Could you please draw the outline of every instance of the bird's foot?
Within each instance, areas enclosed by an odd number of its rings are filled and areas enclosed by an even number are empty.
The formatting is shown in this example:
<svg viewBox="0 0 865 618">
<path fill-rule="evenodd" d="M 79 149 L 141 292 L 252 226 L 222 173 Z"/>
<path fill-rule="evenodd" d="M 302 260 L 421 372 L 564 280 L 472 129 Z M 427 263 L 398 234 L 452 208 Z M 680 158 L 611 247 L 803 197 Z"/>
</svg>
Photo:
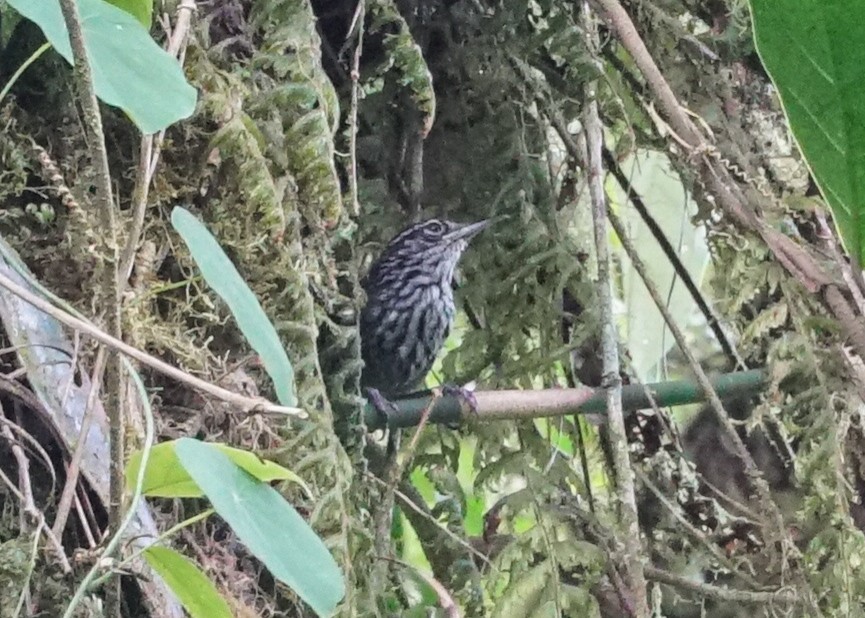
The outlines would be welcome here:
<svg viewBox="0 0 865 618">
<path fill-rule="evenodd" d="M 448 383 L 441 386 L 442 395 L 447 396 L 454 397 L 460 400 L 463 409 L 468 408 L 469 413 L 473 416 L 477 415 L 478 411 L 478 403 L 473 391 L 465 387 L 461 387 L 455 384 Z"/>
<path fill-rule="evenodd" d="M 388 426 L 390 420 L 393 415 L 399 412 L 397 405 L 385 398 L 377 388 L 366 388 L 365 391 L 368 400 L 379 414 L 383 417 L 385 426 Z"/>
</svg>

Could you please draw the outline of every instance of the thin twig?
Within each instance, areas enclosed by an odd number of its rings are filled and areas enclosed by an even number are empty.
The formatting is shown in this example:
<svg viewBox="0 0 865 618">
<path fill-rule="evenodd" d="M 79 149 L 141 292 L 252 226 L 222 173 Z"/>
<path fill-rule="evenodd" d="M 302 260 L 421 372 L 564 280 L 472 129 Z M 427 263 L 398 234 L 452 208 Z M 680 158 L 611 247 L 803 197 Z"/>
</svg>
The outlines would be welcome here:
<svg viewBox="0 0 865 618">
<path fill-rule="evenodd" d="M 613 307 L 606 220 L 607 208 L 602 157 L 602 131 L 595 95 L 596 84 L 590 84 L 585 90 L 586 98 L 583 115 L 586 137 L 586 158 L 589 190 L 591 202 L 597 261 L 597 279 L 599 310 L 602 321 L 601 337 L 604 381 L 606 385 L 607 415 L 610 445 L 612 450 L 617 483 L 616 491 L 621 522 L 620 529 L 624 547 L 622 564 L 630 594 L 629 603 L 633 605 L 634 615 L 641 617 L 650 615 L 643 566 L 644 551 L 640 533 L 633 470 L 630 464 L 628 443 L 623 413 L 618 342 Z M 597 46 L 597 30 L 587 3 L 582 3 L 582 17 L 593 47 Z"/>
<path fill-rule="evenodd" d="M 85 451 L 88 437 L 93 420 L 95 405 L 101 386 L 101 377 L 103 373 L 107 356 L 105 347 L 100 345 L 94 364 L 91 377 L 90 390 L 86 401 L 84 415 L 79 435 L 79 439 L 67 468 L 66 482 L 57 507 L 57 513 L 51 530 L 57 535 L 61 535 L 66 526 L 66 522 L 78 482 L 81 461 Z"/>
<path fill-rule="evenodd" d="M 75 614 L 75 609 L 89 589 L 99 570 L 118 548 L 126 530 L 137 516 L 138 505 L 142 498 L 144 482 L 147 464 L 154 441 L 155 427 L 152 409 L 149 402 L 147 391 L 140 377 L 127 361 L 126 368 L 138 391 L 145 417 L 145 433 L 139 471 L 126 513 L 106 547 L 99 560 L 97 560 L 79 585 L 69 605 L 64 613 L 63 618 L 72 618 Z"/>
<path fill-rule="evenodd" d="M 58 560 L 64 573 L 71 573 L 71 567 L 62 545 L 57 536 L 46 526 L 44 513 L 35 505 L 29 475 L 29 461 L 21 447 L 15 439 L 8 425 L 4 424 L 0 431 L 9 442 L 18 467 L 20 489 L 16 490 L 7 478 L 8 483 L 21 503 L 22 511 L 22 517 L 30 517 L 36 524 L 38 533 L 44 535 Z"/>
<path fill-rule="evenodd" d="M 483 562 L 490 568 L 494 568 L 489 558 L 484 554 L 461 538 L 441 523 L 426 509 L 416 503 L 400 489 L 395 489 L 394 493 L 402 505 L 412 510 L 435 526 L 439 531 L 447 536 L 456 543 Z M 368 471 L 365 475 L 366 478 L 380 485 L 384 486 L 384 481 Z"/>
<path fill-rule="evenodd" d="M 19 435 L 24 441 L 32 452 L 38 454 L 51 477 L 51 487 L 50 495 L 54 495 L 57 479 L 56 471 L 50 457 L 41 444 L 30 434 L 14 422 L 0 415 L 0 423 L 6 426 L 13 432 Z"/>
<path fill-rule="evenodd" d="M 440 396 L 440 392 L 435 390 L 432 398 L 422 414 L 421 419 L 407 448 L 403 453 L 394 453 L 386 460 L 383 472 L 384 485 L 381 500 L 377 506 L 373 518 L 374 544 L 377 555 L 383 556 L 390 551 L 390 540 L 394 499 L 396 488 L 404 473 L 406 466 L 412 457 L 420 435 L 429 418 L 430 411 Z M 384 564 L 374 567 L 371 580 L 374 587 L 384 585 Z M 392 432 L 399 432 L 399 429 L 393 429 Z"/>
<path fill-rule="evenodd" d="M 118 285 L 121 292 L 127 284 L 135 261 L 135 257 L 143 228 L 146 214 L 149 191 L 148 171 L 150 167 L 153 148 L 153 135 L 144 135 L 141 139 L 139 150 L 139 160 L 136 172 L 135 186 L 133 191 L 131 211 L 132 215 L 128 228 L 128 237 L 120 258 L 119 277 Z"/>
<path fill-rule="evenodd" d="M 603 154 L 606 165 L 626 194 L 626 198 L 632 205 L 657 241 L 673 268 L 706 320 L 732 367 L 747 369 L 746 364 L 727 335 L 722 328 L 718 317 L 708 303 L 682 262 L 677 252 L 661 228 L 649 212 L 641 197 L 636 191 L 616 161 L 609 149 L 603 148 Z"/>
<path fill-rule="evenodd" d="M 686 358 L 700 385 L 704 388 L 711 382 L 687 343 L 684 334 L 669 311 L 617 215 L 609 211 L 607 216 L 634 268 L 637 272 L 661 314 L 679 348 Z M 707 391 L 708 399 L 733 445 L 736 454 L 743 463 L 747 477 L 758 494 L 763 514 L 773 525 L 777 534 L 784 530 L 781 515 L 771 496 L 769 488 L 754 460 L 738 433 L 734 423 L 725 410 L 715 391 Z"/>
<path fill-rule="evenodd" d="M 4 424 L 0 431 L 9 443 L 13 456 L 16 460 L 18 475 L 18 488 L 23 501 L 20 513 L 20 527 L 22 532 L 27 532 L 30 528 L 30 522 L 27 518 L 34 515 L 37 510 L 33 496 L 31 482 L 29 472 L 29 460 L 20 445 L 15 438 L 8 426 Z"/>
<path fill-rule="evenodd" d="M 356 31 L 357 42 L 354 51 L 352 67 L 350 75 L 352 83 L 351 92 L 351 104 L 348 122 L 349 128 L 349 192 L 351 197 L 350 208 L 350 216 L 355 217 L 359 216 L 360 208 L 358 194 L 357 169 L 357 150 L 358 112 L 360 93 L 360 61 L 362 53 L 364 34 L 365 0 L 359 0 L 352 21 L 357 24 Z"/>
<path fill-rule="evenodd" d="M 158 134 L 155 140 L 153 134 L 142 136 L 139 151 L 139 159 L 132 202 L 132 217 L 128 232 L 128 238 L 121 257 L 119 271 L 120 279 L 118 283 L 121 293 L 130 277 L 144 224 L 150 187 L 160 155 L 165 133 L 164 128 Z M 182 0 L 177 7 L 176 25 L 169 35 L 166 48 L 169 54 L 176 58 L 185 51 L 192 14 L 196 8 L 194 0 Z"/>
<path fill-rule="evenodd" d="M 645 566 L 646 579 L 662 583 L 706 597 L 734 603 L 763 604 L 783 603 L 788 604 L 797 603 L 799 600 L 792 588 L 782 589 L 767 592 L 738 590 L 700 582 L 650 566 Z"/>
<path fill-rule="evenodd" d="M 407 563 L 397 559 L 385 556 L 378 556 L 379 559 L 397 564 L 408 570 L 412 571 L 428 585 L 434 590 L 439 600 L 440 607 L 448 618 L 460 618 L 461 614 L 458 606 L 449 592 L 438 580 L 413 566 Z"/>
<path fill-rule="evenodd" d="M 74 76 L 78 98 L 81 106 L 95 172 L 95 203 L 100 223 L 101 255 L 102 262 L 101 301 L 105 314 L 105 331 L 117 340 L 121 338 L 120 299 L 118 284 L 118 251 L 115 218 L 115 207 L 112 195 L 110 171 L 101 118 L 83 34 L 80 16 L 75 0 L 60 0 L 61 11 L 67 28 L 74 61 Z M 107 362 L 104 378 L 107 412 L 109 424 L 110 459 L 110 493 L 108 503 L 110 529 L 118 529 L 123 513 L 124 415 L 121 394 L 123 390 L 119 356 L 111 354 Z M 117 585 L 110 590 L 106 598 L 106 615 L 112 618 L 120 615 L 119 579 Z"/>
<path fill-rule="evenodd" d="M 163 361 L 125 343 L 109 335 L 92 324 L 71 315 L 65 311 L 55 307 L 47 301 L 0 273 L 0 286 L 6 289 L 35 307 L 70 327 L 86 334 L 98 341 L 176 380 L 217 398 L 237 406 L 242 410 L 249 413 L 267 413 L 306 417 L 306 412 L 299 408 L 276 405 L 260 397 L 247 397 L 220 387 L 189 374 Z"/>
</svg>

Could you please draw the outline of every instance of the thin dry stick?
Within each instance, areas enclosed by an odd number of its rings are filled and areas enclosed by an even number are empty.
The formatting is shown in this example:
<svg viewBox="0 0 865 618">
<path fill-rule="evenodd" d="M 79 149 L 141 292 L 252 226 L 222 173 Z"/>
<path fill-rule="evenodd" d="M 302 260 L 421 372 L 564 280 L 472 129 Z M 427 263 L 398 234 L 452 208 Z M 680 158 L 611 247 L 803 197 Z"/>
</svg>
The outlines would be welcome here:
<svg viewBox="0 0 865 618">
<path fill-rule="evenodd" d="M 139 160 L 136 172 L 136 177 L 132 200 L 132 217 L 128 229 L 128 238 L 120 258 L 119 277 L 118 285 L 121 292 L 126 287 L 135 261 L 135 257 L 143 228 L 147 207 L 149 192 L 148 170 L 150 166 L 153 147 L 153 135 L 146 135 L 141 138 L 139 153 Z"/>
<path fill-rule="evenodd" d="M 164 128 L 158 135 L 155 141 L 153 135 L 142 135 L 139 151 L 139 160 L 133 194 L 132 218 L 127 241 L 122 253 L 119 271 L 120 279 L 118 283 L 121 292 L 127 284 L 135 261 L 135 257 L 143 228 L 146 212 L 150 186 L 160 155 L 165 133 Z M 194 0 L 182 0 L 177 8 L 176 26 L 170 34 L 167 44 L 167 52 L 177 58 L 185 48 L 192 14 L 196 8 Z"/>
<path fill-rule="evenodd" d="M 60 0 L 61 11 L 68 31 L 74 62 L 74 73 L 77 95 L 81 105 L 96 177 L 95 203 L 100 222 L 101 253 L 103 272 L 101 287 L 101 300 L 105 313 L 105 328 L 108 334 L 117 339 L 121 338 L 120 301 L 118 286 L 118 253 L 115 220 L 115 209 L 112 195 L 110 173 L 101 118 L 83 35 L 80 16 L 75 0 Z M 109 421 L 110 467 L 109 525 L 112 530 L 119 528 L 123 514 L 123 509 L 124 419 L 121 394 L 123 390 L 119 355 L 111 354 L 108 360 L 104 378 L 107 416 Z M 106 615 L 112 618 L 120 614 L 119 580 L 109 589 L 106 599 Z"/>
<path fill-rule="evenodd" d="M 23 499 L 22 508 L 20 512 L 20 527 L 22 532 L 30 531 L 30 523 L 27 517 L 33 517 L 37 509 L 33 496 L 29 470 L 29 460 L 20 445 L 15 438 L 8 426 L 4 424 L 0 431 L 9 444 L 13 455 L 16 461 L 18 474 L 18 488 Z"/>
<path fill-rule="evenodd" d="M 678 346 L 686 358 L 700 385 L 704 390 L 709 385 L 706 395 L 732 442 L 737 455 L 744 465 L 746 474 L 758 493 L 764 518 L 768 519 L 775 527 L 775 533 L 783 534 L 783 520 L 773 500 L 768 486 L 755 462 L 740 437 L 732 420 L 726 412 L 716 392 L 712 390 L 709 379 L 688 345 L 684 335 L 669 311 L 618 217 L 612 212 L 608 212 L 607 216 L 634 268 L 637 272 L 665 321 Z"/>
<path fill-rule="evenodd" d="M 428 585 L 434 590 L 439 600 L 440 607 L 444 611 L 447 618 L 461 618 L 461 614 L 458 606 L 449 592 L 438 580 L 407 563 L 397 559 L 385 556 L 379 556 L 379 559 L 393 563 L 413 572 Z"/>
<path fill-rule="evenodd" d="M 96 519 L 88 501 L 88 507 L 85 511 L 85 506 L 82 502 L 78 492 L 75 492 L 74 499 L 75 508 L 79 518 L 79 522 L 86 536 L 89 547 L 92 549 L 96 547 L 98 543 L 93 533 L 92 527 L 96 525 L 90 526 Z"/>
<path fill-rule="evenodd" d="M 718 152 L 707 142 L 678 101 L 672 89 L 660 71 L 629 16 L 618 0 L 591 0 L 597 4 L 619 40 L 631 56 L 646 82 L 670 128 L 671 134 L 689 153 L 689 162 L 697 162 L 702 182 L 725 212 L 743 227 L 759 234 L 780 264 L 809 291 L 821 294 L 823 301 L 840 324 L 844 335 L 860 356 L 865 358 L 865 325 L 860 314 L 854 313 L 836 282 L 806 250 L 769 225 L 747 206 L 748 202 L 726 165 L 722 163 Z"/>
<path fill-rule="evenodd" d="M 178 59 L 182 64 L 185 52 L 192 15 L 196 9 L 195 0 L 181 0 L 177 9 L 177 20 L 174 30 L 169 32 L 166 28 L 169 38 L 169 43 L 167 51 Z M 155 172 L 161 150 L 164 142 L 165 130 L 163 129 L 158 134 L 155 140 L 152 157 L 147 171 L 146 182 L 149 185 Z"/>
<path fill-rule="evenodd" d="M 761 515 L 765 525 L 769 526 L 770 540 L 777 539 L 782 541 L 782 552 L 797 555 L 798 550 L 786 530 L 781 512 L 772 497 L 769 486 L 737 431 L 734 422 L 727 413 L 717 393 L 711 389 L 710 380 L 687 344 L 685 337 L 670 313 L 626 233 L 621 222 L 614 213 L 608 211 L 607 216 L 630 260 L 668 326 L 679 348 L 685 356 L 701 387 L 705 390 L 710 405 L 733 446 L 735 454 L 743 464 L 746 475 L 757 494 Z M 794 573 L 797 582 L 811 606 L 815 607 L 815 595 L 800 569 L 796 569 Z"/>
<path fill-rule="evenodd" d="M 182 383 L 236 406 L 247 413 L 269 413 L 295 416 L 306 418 L 306 412 L 299 408 L 276 405 L 260 397 L 254 398 L 241 395 L 215 385 L 187 373 L 120 340 L 109 335 L 92 324 L 75 317 L 51 304 L 12 280 L 0 272 L 0 286 L 8 290 L 20 298 L 66 325 L 90 336 L 94 339 Z"/>
<path fill-rule="evenodd" d="M 640 534 L 633 470 L 630 464 L 629 451 L 622 407 L 620 369 L 618 354 L 618 340 L 613 309 L 606 221 L 607 203 L 603 185 L 604 175 L 602 160 L 602 133 L 593 84 L 586 89 L 587 100 L 584 106 L 583 120 L 586 133 L 588 183 L 591 201 L 598 270 L 597 278 L 599 307 L 603 322 L 601 337 L 604 381 L 606 385 L 609 438 L 617 480 L 616 490 L 620 513 L 623 548 L 623 566 L 630 597 L 627 601 L 633 605 L 633 613 L 639 617 L 650 616 L 643 567 L 644 551 Z M 587 4 L 583 4 L 583 18 L 590 31 L 593 44 L 597 44 L 597 34 Z"/>
<path fill-rule="evenodd" d="M 390 551 L 390 539 L 394 498 L 397 485 L 402 477 L 406 466 L 411 459 L 417 444 L 420 434 L 427 422 L 432 408 L 441 395 L 440 391 L 436 388 L 429 403 L 423 411 L 421 418 L 410 443 L 402 456 L 397 452 L 386 462 L 383 473 L 384 481 L 384 487 L 381 501 L 376 508 L 373 527 L 375 534 L 374 543 L 377 555 L 383 556 Z M 372 581 L 374 586 L 384 586 L 384 566 L 376 566 L 373 571 Z M 401 431 L 393 428 L 393 432 Z"/>
<path fill-rule="evenodd" d="M 364 34 L 365 0 L 359 0 L 356 9 L 353 19 L 357 29 L 357 42 L 354 51 L 352 69 L 350 74 L 352 83 L 350 112 L 348 121 L 349 127 L 349 155 L 350 159 L 349 184 L 351 202 L 350 216 L 358 217 L 360 210 L 358 195 L 357 170 L 357 150 L 358 114 L 360 87 L 360 63 Z"/>
<path fill-rule="evenodd" d="M 483 562 L 490 568 L 495 568 L 487 556 L 461 538 L 450 530 L 440 522 L 425 509 L 413 501 L 403 492 L 395 488 L 394 493 L 404 506 L 414 511 L 437 527 L 443 533 L 456 543 Z M 366 478 L 380 485 L 385 486 L 384 481 L 368 471 L 365 475 Z"/>
<path fill-rule="evenodd" d="M 57 509 L 57 513 L 52 529 L 55 535 L 61 535 L 65 528 L 67 519 L 78 482 L 80 463 L 84 453 L 90 429 L 92 425 L 96 400 L 101 386 L 101 379 L 104 369 L 107 355 L 105 346 L 100 346 L 94 364 L 91 377 L 91 386 L 85 406 L 84 417 L 75 450 L 67 467 L 66 482 Z"/>
<path fill-rule="evenodd" d="M 44 514 L 35 504 L 32 492 L 29 475 L 29 461 L 20 445 L 15 439 L 8 425 L 3 424 L 0 432 L 9 442 L 18 467 L 20 490 L 15 487 L 7 477 L 3 476 L 10 488 L 22 504 L 22 517 L 31 517 L 37 526 L 37 534 L 42 533 L 53 549 L 56 556 L 64 573 L 71 573 L 71 567 L 64 551 L 62 544 L 46 525 Z"/>
<path fill-rule="evenodd" d="M 1 415 L 0 416 L 0 424 L 7 426 L 12 432 L 18 434 L 23 441 L 27 443 L 32 452 L 39 455 L 42 460 L 45 467 L 51 475 L 51 495 L 53 495 L 57 479 L 53 463 L 50 457 L 41 444 L 30 434 L 17 424 Z"/>
<path fill-rule="evenodd" d="M 647 579 L 699 594 L 701 596 L 736 603 L 763 604 L 783 603 L 790 604 L 799 602 L 793 589 L 780 589 L 776 591 L 764 592 L 732 589 L 706 583 L 701 583 L 648 565 L 645 569 Z"/>
</svg>

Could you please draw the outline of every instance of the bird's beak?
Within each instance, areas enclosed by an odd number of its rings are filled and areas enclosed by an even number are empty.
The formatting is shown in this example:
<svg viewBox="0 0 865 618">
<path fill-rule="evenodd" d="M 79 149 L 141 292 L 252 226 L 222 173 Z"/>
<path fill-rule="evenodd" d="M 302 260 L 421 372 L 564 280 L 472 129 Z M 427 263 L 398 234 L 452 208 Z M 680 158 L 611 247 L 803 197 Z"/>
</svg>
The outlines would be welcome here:
<svg viewBox="0 0 865 618">
<path fill-rule="evenodd" d="M 462 239 L 469 240 L 485 228 L 492 222 L 489 218 L 475 223 L 464 225 L 446 235 L 449 242 L 455 242 Z"/>
</svg>

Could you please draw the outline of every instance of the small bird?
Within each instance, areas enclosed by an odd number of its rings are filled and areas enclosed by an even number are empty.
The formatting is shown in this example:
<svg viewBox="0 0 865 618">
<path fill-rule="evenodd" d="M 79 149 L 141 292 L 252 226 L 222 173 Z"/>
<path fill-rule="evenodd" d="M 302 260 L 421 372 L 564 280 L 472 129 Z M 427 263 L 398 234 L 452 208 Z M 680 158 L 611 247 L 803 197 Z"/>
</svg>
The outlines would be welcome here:
<svg viewBox="0 0 865 618">
<path fill-rule="evenodd" d="M 466 225 L 438 219 L 430 219 L 411 226 L 392 239 L 380 257 L 376 260 L 361 284 L 367 294 L 367 302 L 361 312 L 360 325 L 362 357 L 365 364 L 362 376 L 362 385 L 375 396 L 382 394 L 389 397 L 409 392 L 419 386 L 432 367 L 447 337 L 455 315 L 452 283 L 455 267 L 471 239 L 489 224 L 489 219 Z"/>
</svg>

